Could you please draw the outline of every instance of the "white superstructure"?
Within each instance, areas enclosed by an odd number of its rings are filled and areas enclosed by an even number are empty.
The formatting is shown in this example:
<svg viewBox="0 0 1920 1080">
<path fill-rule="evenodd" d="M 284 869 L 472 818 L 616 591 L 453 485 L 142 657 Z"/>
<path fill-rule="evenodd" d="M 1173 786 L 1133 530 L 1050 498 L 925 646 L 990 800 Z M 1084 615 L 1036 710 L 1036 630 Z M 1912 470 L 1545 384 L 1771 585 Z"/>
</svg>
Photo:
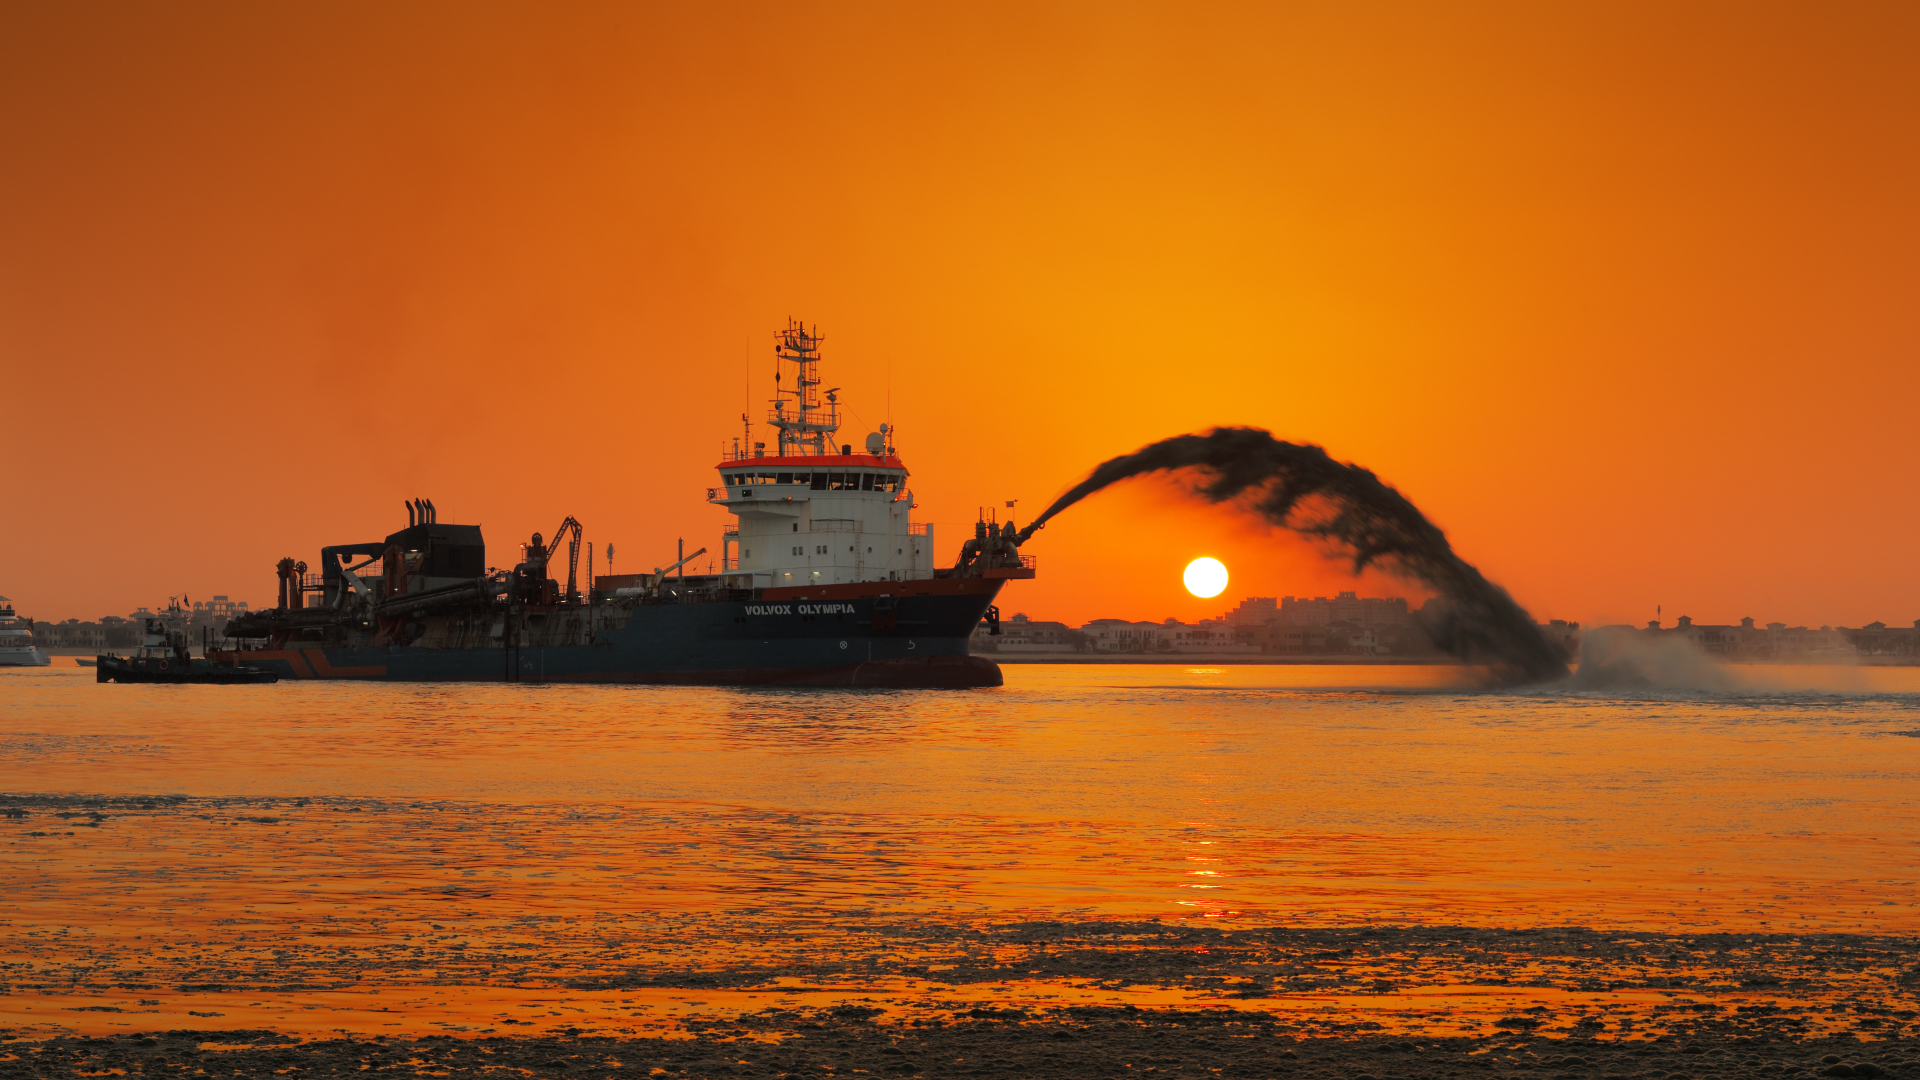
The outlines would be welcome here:
<svg viewBox="0 0 1920 1080">
<path fill-rule="evenodd" d="M 723 535 L 722 584 L 732 588 L 774 588 L 925 579 L 933 576 L 932 528 L 909 519 L 914 505 L 908 471 L 896 453 L 888 424 L 866 436 L 861 448 L 833 443 L 840 424 L 836 388 L 821 391 L 818 370 L 820 336 L 792 321 L 777 339 L 776 356 L 794 366 L 792 388 L 782 387 L 784 371 L 776 374 L 776 397 L 766 419 L 778 432 L 773 454 L 764 443 L 736 444 L 717 467 L 723 484 L 710 492 L 710 500 L 736 515 L 738 524 Z"/>
<path fill-rule="evenodd" d="M 141 646 L 129 656 L 135 660 L 165 661 L 177 657 L 184 661 L 190 657 L 187 632 L 191 613 L 183 607 L 180 598 L 170 596 L 168 605 L 158 616 L 145 618 Z"/>
<path fill-rule="evenodd" d="M 0 666 L 46 666 L 50 664 L 50 658 L 35 646 L 30 624 L 25 620 L 18 618 L 6 597 L 0 597 Z"/>
</svg>

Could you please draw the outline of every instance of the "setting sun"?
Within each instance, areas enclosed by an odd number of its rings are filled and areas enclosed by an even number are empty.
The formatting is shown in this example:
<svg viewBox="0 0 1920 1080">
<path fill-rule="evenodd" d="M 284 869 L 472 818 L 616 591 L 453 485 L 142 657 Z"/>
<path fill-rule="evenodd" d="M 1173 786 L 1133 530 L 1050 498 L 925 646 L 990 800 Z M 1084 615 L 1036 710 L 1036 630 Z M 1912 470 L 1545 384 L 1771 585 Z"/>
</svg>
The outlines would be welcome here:
<svg viewBox="0 0 1920 1080">
<path fill-rule="evenodd" d="M 1206 598 L 1217 596 L 1226 589 L 1229 578 L 1227 568 L 1219 560 L 1209 557 L 1201 557 L 1190 562 L 1184 570 L 1183 581 L 1188 591 L 1197 597 Z"/>
</svg>

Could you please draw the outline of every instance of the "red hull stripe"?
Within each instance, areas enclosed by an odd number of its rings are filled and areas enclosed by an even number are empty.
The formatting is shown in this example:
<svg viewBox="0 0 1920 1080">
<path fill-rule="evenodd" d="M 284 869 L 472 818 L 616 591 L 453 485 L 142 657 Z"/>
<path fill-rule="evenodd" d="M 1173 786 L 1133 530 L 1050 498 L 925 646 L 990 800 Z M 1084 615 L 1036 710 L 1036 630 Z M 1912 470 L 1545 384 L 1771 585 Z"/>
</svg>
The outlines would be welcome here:
<svg viewBox="0 0 1920 1080">
<path fill-rule="evenodd" d="M 882 457 L 865 454 L 847 455 L 769 457 L 724 461 L 714 467 L 721 471 L 731 471 L 744 469 L 791 469 L 797 467 L 865 467 L 899 469 L 905 469 L 902 460 L 896 457 Z"/>
<path fill-rule="evenodd" d="M 223 660 L 232 656 L 243 662 L 274 660 L 286 662 L 296 678 L 383 678 L 387 674 L 384 666 L 333 667 L 320 649 L 300 649 L 296 650 L 266 650 L 218 654 Z"/>
<path fill-rule="evenodd" d="M 821 584 L 761 589 L 762 600 L 837 600 L 871 598 L 886 595 L 897 597 L 922 596 L 944 596 L 994 593 L 1000 586 L 999 581 L 983 578 L 956 578 L 952 579 L 931 579 L 889 582 L 865 582 L 838 584 Z"/>
</svg>

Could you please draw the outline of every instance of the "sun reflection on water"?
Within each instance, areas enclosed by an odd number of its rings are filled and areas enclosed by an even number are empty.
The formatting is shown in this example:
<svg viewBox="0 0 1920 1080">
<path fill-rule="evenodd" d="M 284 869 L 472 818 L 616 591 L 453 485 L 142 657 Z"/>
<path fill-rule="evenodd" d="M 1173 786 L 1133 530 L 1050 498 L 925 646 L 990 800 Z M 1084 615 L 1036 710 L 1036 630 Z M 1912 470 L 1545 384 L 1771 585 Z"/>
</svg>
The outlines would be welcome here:
<svg viewBox="0 0 1920 1080">
<path fill-rule="evenodd" d="M 12 973 L 80 970 L 172 985 L 309 985 L 368 1006 L 373 989 L 458 985 L 476 1004 L 442 1023 L 500 1027 L 517 979 L 554 987 L 720 963 L 777 968 L 893 949 L 901 928 L 1047 920 L 1204 920 L 1239 927 L 1583 927 L 1646 934 L 1913 934 L 1920 926 L 1912 887 L 1920 825 L 1908 798 L 1920 766 L 1920 681 L 1894 672 L 1868 693 L 1815 691 L 1657 697 L 1467 691 L 1452 672 L 1426 669 L 1116 668 L 1008 668 L 1008 686 L 988 694 L 620 688 L 331 685 L 163 689 L 96 685 L 81 671 L 0 674 L 0 751 L 8 790 L 0 937 Z M 214 996 L 234 1018 L 266 1009 Z"/>
</svg>

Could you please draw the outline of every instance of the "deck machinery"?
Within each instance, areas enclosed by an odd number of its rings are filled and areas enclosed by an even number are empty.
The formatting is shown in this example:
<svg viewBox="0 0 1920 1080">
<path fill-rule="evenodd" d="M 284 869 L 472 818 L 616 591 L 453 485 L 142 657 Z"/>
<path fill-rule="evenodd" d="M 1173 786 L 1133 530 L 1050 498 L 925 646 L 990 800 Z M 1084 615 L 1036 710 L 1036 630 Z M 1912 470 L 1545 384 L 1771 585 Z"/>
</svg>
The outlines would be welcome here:
<svg viewBox="0 0 1920 1080">
<path fill-rule="evenodd" d="M 916 503 L 890 427 L 882 425 L 859 446 L 834 443 L 841 423 L 837 388 L 821 390 L 818 333 L 793 321 L 776 337 L 776 394 L 764 421 L 775 430 L 775 446 L 751 441 L 751 423 L 718 464 L 719 482 L 706 496 L 737 520 L 721 537 L 719 565 L 706 574 L 684 570 L 706 547 L 647 573 L 597 576 L 583 595 L 576 586 L 582 530 L 570 516 L 547 542 L 534 533 L 513 570 L 490 569 L 479 526 L 442 523 L 429 499 L 407 503 L 407 526 L 378 541 L 324 547 L 318 576 L 293 558 L 280 560 L 280 604 L 229 623 L 233 658 L 295 678 L 326 678 L 974 687 L 1000 684 L 997 665 L 968 653 L 968 638 L 983 619 L 997 625 L 994 601 L 1005 581 L 1034 577 L 1034 560 L 1022 555 L 1011 523 L 978 522 L 954 566 L 934 567 L 932 528 L 910 519 Z M 565 584 L 555 578 L 563 538 L 568 544 Z"/>
</svg>

